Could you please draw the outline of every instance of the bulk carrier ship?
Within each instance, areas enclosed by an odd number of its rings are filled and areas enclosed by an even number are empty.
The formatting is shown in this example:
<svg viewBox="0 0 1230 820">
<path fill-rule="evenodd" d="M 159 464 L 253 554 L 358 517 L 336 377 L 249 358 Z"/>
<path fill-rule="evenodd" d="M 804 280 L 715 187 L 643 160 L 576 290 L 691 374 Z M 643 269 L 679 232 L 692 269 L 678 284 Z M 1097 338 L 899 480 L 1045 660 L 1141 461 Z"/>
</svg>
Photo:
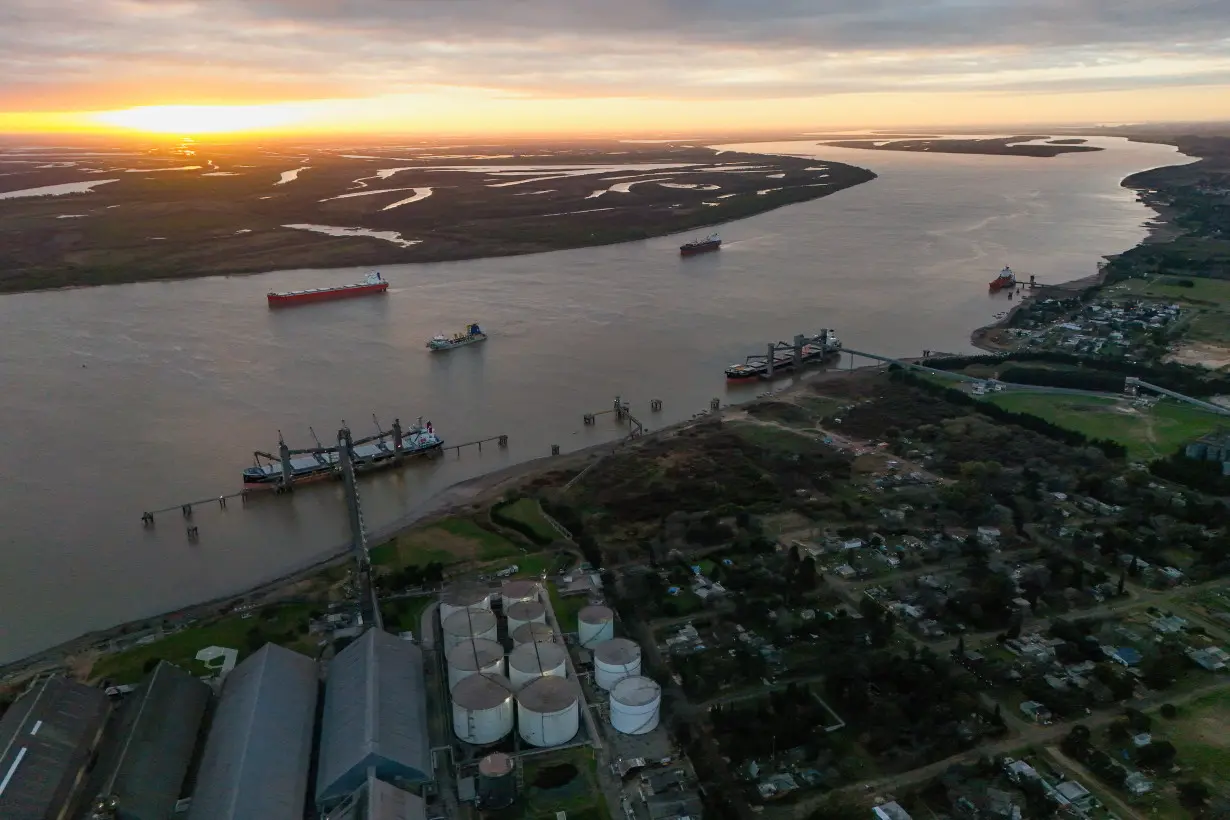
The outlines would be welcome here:
<svg viewBox="0 0 1230 820">
<path fill-rule="evenodd" d="M 425 424 L 421 420 L 401 435 L 401 450 L 397 448 L 396 434 L 391 441 L 383 431 L 375 440 L 356 444 L 350 451 L 355 472 L 364 472 L 395 465 L 402 458 L 427 454 L 440 450 L 444 441 L 436 434 L 430 421 Z M 339 454 L 335 448 L 320 448 L 316 451 L 300 451 L 288 457 L 291 479 L 296 483 L 325 479 L 340 474 Z M 272 454 L 258 453 L 254 466 L 244 469 L 242 473 L 244 487 L 253 489 L 262 487 L 275 488 L 283 481 L 282 463 Z M 285 444 L 279 441 L 280 450 Z"/>
<path fill-rule="evenodd" d="M 268 292 L 267 297 L 269 307 L 280 307 L 312 302 L 331 300 L 386 292 L 390 284 L 376 271 L 368 274 L 362 282 L 346 285 L 286 292 Z"/>
<path fill-rule="evenodd" d="M 722 241 L 717 233 L 713 233 L 702 240 L 694 240 L 685 244 L 680 246 L 680 252 L 681 256 L 688 256 L 720 249 Z"/>
<path fill-rule="evenodd" d="M 779 341 L 773 354 L 772 371 L 768 365 L 767 355 L 763 354 L 748 356 L 745 363 L 731 365 L 724 371 L 728 382 L 740 382 L 766 378 L 791 371 L 795 368 L 794 347 Z M 833 330 L 824 328 L 819 335 L 811 338 L 801 346 L 800 365 L 823 363 L 841 355 L 842 344 Z"/>
</svg>

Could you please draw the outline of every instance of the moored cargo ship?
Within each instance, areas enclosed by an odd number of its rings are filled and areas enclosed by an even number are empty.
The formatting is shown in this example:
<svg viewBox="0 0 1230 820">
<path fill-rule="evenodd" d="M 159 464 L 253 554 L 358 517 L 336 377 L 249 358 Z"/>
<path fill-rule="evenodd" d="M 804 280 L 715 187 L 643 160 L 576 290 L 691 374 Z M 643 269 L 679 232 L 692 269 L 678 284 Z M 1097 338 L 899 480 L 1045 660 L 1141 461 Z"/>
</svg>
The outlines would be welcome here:
<svg viewBox="0 0 1230 820">
<path fill-rule="evenodd" d="M 368 274 L 362 282 L 338 286 L 286 292 L 268 292 L 267 299 L 270 307 L 287 306 L 311 302 L 324 301 L 386 292 L 389 284 L 377 270 Z"/>
<path fill-rule="evenodd" d="M 487 336 L 477 323 L 471 323 L 464 333 L 459 333 L 449 337 L 439 333 L 426 343 L 427 348 L 434 352 L 448 350 L 458 347 L 485 341 Z"/>
<path fill-rule="evenodd" d="M 420 421 L 401 435 L 400 451 L 396 440 L 398 436 L 382 434 L 373 440 L 356 443 L 351 449 L 352 462 L 357 473 L 396 465 L 402 458 L 429 454 L 440 450 L 444 441 L 436 434 L 430 421 L 424 424 Z M 336 448 L 319 448 L 314 451 L 287 451 L 286 461 L 291 479 L 295 484 L 332 477 L 340 473 L 340 459 Z M 278 487 L 283 481 L 283 464 L 270 454 L 259 454 L 255 466 L 244 469 L 242 475 L 245 488 Z M 259 455 L 265 455 L 266 459 L 263 463 Z M 285 445 L 280 442 L 280 449 Z"/>
<path fill-rule="evenodd" d="M 722 241 L 717 233 L 714 233 L 701 240 L 694 240 L 680 246 L 680 255 L 687 256 L 717 250 L 721 247 Z"/>
<path fill-rule="evenodd" d="M 728 382 L 739 382 L 770 378 L 775 375 L 792 371 L 796 364 L 793 347 L 780 341 L 773 355 L 772 370 L 770 371 L 766 355 L 749 355 L 744 363 L 734 364 L 725 369 L 725 374 Z M 825 329 L 817 336 L 811 338 L 802 345 L 799 360 L 800 365 L 823 363 L 839 356 L 843 345 L 833 330 Z"/>
<path fill-rule="evenodd" d="M 1011 288 L 1016 285 L 1016 278 L 1014 272 L 1006 265 L 996 278 L 989 283 L 989 290 L 992 292 L 997 292 L 1001 290 Z"/>
</svg>

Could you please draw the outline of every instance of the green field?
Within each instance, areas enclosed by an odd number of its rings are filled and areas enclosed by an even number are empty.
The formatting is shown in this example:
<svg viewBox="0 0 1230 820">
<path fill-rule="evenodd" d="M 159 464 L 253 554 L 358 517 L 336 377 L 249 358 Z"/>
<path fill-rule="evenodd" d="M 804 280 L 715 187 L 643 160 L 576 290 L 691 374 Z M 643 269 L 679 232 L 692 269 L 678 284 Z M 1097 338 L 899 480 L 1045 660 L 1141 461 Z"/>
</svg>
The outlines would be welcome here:
<svg viewBox="0 0 1230 820">
<path fill-rule="evenodd" d="M 381 602 L 380 606 L 382 617 L 386 630 L 396 632 L 411 631 L 418 637 L 421 630 L 421 616 L 423 611 L 436 599 L 432 596 L 422 595 Z"/>
<path fill-rule="evenodd" d="M 155 642 L 101 657 L 90 672 L 93 679 L 109 678 L 116 684 L 136 683 L 144 677 L 146 663 L 155 659 L 169 661 L 196 675 L 206 675 L 210 671 L 194 658 L 197 652 L 211 646 L 238 649 L 240 660 L 267 642 L 277 643 L 310 655 L 315 655 L 316 637 L 306 635 L 311 605 L 298 604 L 267 608 L 249 613 L 229 615 L 208 624 L 191 626 Z"/>
<path fill-rule="evenodd" d="M 729 428 L 747 441 L 763 449 L 792 453 L 812 452 L 820 445 L 818 439 L 814 436 L 780 427 L 750 422 L 738 421 L 730 423 Z"/>
<path fill-rule="evenodd" d="M 442 520 L 428 527 L 409 531 L 389 542 L 370 549 L 372 563 L 394 569 L 410 565 L 423 565 L 433 562 L 449 564 L 465 561 L 490 561 L 521 554 L 521 550 L 503 536 L 482 527 L 472 519 L 456 517 Z"/>
<path fill-rule="evenodd" d="M 1185 340 L 1221 345 L 1230 344 L 1230 280 L 1167 276 L 1144 279 L 1132 279 L 1107 288 L 1104 292 L 1106 296 L 1147 298 L 1180 305 L 1183 310 L 1190 312 L 1183 330 L 1183 336 Z M 1192 282 L 1192 288 L 1176 284 L 1180 279 Z"/>
<path fill-rule="evenodd" d="M 500 514 L 516 521 L 527 527 L 533 532 L 545 543 L 549 543 L 561 537 L 547 521 L 537 500 L 530 498 L 522 498 L 512 503 L 499 509 Z"/>
<path fill-rule="evenodd" d="M 1130 402 L 1119 399 L 1032 391 L 998 393 L 986 399 L 1010 411 L 1029 413 L 1091 437 L 1113 440 L 1127 446 L 1129 458 L 1136 460 L 1149 460 L 1170 455 L 1180 446 L 1226 423 L 1227 418 L 1172 402 L 1160 402 L 1151 409 L 1134 408 Z"/>
<path fill-rule="evenodd" d="M 554 583 L 547 584 L 550 601 L 560 629 L 563 633 L 575 632 L 577 628 L 577 616 L 580 610 L 588 605 L 588 599 L 586 595 L 575 595 L 561 598 Z"/>
</svg>

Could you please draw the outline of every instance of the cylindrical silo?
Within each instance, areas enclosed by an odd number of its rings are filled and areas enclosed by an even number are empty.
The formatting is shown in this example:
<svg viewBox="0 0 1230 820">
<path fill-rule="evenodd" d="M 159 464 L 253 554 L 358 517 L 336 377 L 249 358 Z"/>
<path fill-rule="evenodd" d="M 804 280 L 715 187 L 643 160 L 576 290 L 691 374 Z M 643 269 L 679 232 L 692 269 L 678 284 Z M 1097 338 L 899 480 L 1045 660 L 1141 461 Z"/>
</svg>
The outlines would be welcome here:
<svg viewBox="0 0 1230 820">
<path fill-rule="evenodd" d="M 616 684 L 610 692 L 610 719 L 612 727 L 621 733 L 633 735 L 648 733 L 656 728 L 659 722 L 661 702 L 661 687 L 652 679 L 640 676 L 625 677 Z"/>
<path fill-rule="evenodd" d="M 448 679 L 450 689 L 463 679 L 476 673 L 494 674 L 499 675 L 504 674 L 504 651 L 502 646 L 494 640 L 478 638 L 465 640 L 453 647 L 447 654 Z"/>
<path fill-rule="evenodd" d="M 550 676 L 539 678 L 530 682 L 516 695 L 518 718 L 518 731 L 524 742 L 537 747 L 556 746 L 570 741 L 577 733 L 579 726 L 579 685 L 571 678 Z"/>
<path fill-rule="evenodd" d="M 508 624 L 508 630 L 510 634 L 525 623 L 546 623 L 546 612 L 545 607 L 540 601 L 518 601 L 508 606 L 504 611 Z"/>
<path fill-rule="evenodd" d="M 610 691 L 619 680 L 627 677 L 639 675 L 641 670 L 641 651 L 639 646 L 634 642 L 625 638 L 615 638 L 596 645 L 593 649 L 593 658 L 595 670 L 594 682 L 604 690 Z"/>
<path fill-rule="evenodd" d="M 466 640 L 473 638 L 481 638 L 493 641 L 497 639 L 497 619 L 492 612 L 484 610 L 461 610 L 454 613 L 442 622 L 443 641 L 446 652 Z"/>
<path fill-rule="evenodd" d="M 532 642 L 551 641 L 555 640 L 555 634 L 551 627 L 544 623 L 530 622 L 510 631 L 510 636 L 515 646 Z"/>
<path fill-rule="evenodd" d="M 614 613 L 610 608 L 600 605 L 590 605 L 581 609 L 578 614 L 578 639 L 581 646 L 592 649 L 596 644 L 612 639 L 614 635 Z"/>
<path fill-rule="evenodd" d="M 508 675 L 515 689 L 519 690 L 530 681 L 538 677 L 547 676 L 566 677 L 566 650 L 562 645 L 549 642 L 532 642 L 519 645 L 509 655 L 509 668 Z"/>
<path fill-rule="evenodd" d="M 516 800 L 516 779 L 514 775 L 514 763 L 512 757 L 500 752 L 495 752 L 479 760 L 479 775 L 477 785 L 477 806 L 484 811 L 497 810 L 510 806 Z"/>
<path fill-rule="evenodd" d="M 514 715 L 512 683 L 501 675 L 474 674 L 462 679 L 452 690 L 454 731 L 458 738 L 468 743 L 479 745 L 494 743 L 506 737 L 512 731 Z"/>
<path fill-rule="evenodd" d="M 521 601 L 538 601 L 541 591 L 541 582 L 534 580 L 526 580 L 518 579 L 504 582 L 501 588 L 502 606 L 506 614 L 511 604 Z"/>
<path fill-rule="evenodd" d="M 487 590 L 475 587 L 463 587 L 451 588 L 444 593 L 439 608 L 439 614 L 441 625 L 449 617 L 457 611 L 469 610 L 491 610 L 491 596 Z"/>
</svg>

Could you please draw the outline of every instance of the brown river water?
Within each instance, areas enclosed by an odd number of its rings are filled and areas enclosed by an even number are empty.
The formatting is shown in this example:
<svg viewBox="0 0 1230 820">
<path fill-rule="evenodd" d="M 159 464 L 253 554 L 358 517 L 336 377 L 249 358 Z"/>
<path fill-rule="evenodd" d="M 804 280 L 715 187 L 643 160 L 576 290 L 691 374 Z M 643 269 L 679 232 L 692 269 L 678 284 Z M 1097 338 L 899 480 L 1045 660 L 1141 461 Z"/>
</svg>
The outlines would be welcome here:
<svg viewBox="0 0 1230 820">
<path fill-rule="evenodd" d="M 179 515 L 161 516 L 152 531 L 141 528 L 141 512 L 235 491 L 253 450 L 274 449 L 280 429 L 292 446 L 310 446 L 309 426 L 328 444 L 344 418 L 359 436 L 375 431 L 373 419 L 431 419 L 447 444 L 506 433 L 508 450 L 486 446 L 361 481 L 365 518 L 376 530 L 410 515 L 454 482 L 547 454 L 554 443 L 567 452 L 620 435 L 609 415 L 586 428 L 582 414 L 608 408 L 619 394 L 651 428 L 686 419 L 720 396 L 724 402 L 751 399 L 763 386 L 727 387 L 721 370 L 774 340 L 834 327 L 847 347 L 893 355 L 969 350 L 968 333 L 1015 303 L 988 295 L 986 284 L 1005 264 L 1048 283 L 1094 274 L 1099 257 L 1134 246 L 1155 214 L 1118 184 L 1130 172 L 1187 161 L 1171 147 L 1102 139 L 1107 151 L 1046 159 L 901 153 L 819 147 L 810 142 L 759 144 L 739 149 L 814 156 L 872 168 L 880 178 L 834 195 L 725 225 L 721 252 L 681 260 L 679 236 L 540 255 L 381 268 L 392 285 L 388 295 L 270 311 L 265 292 L 358 281 L 365 269 L 279 271 L 261 275 L 0 296 L 0 663 L 83 633 L 240 590 L 324 558 L 347 542 L 346 513 L 337 484 L 305 487 L 293 495 L 198 508 L 199 542 L 189 544 Z M 443 354 L 429 354 L 423 343 L 436 332 L 460 330 L 473 320 L 486 327 L 489 342 Z M 663 399 L 663 412 L 649 413 L 650 398 Z"/>
</svg>

